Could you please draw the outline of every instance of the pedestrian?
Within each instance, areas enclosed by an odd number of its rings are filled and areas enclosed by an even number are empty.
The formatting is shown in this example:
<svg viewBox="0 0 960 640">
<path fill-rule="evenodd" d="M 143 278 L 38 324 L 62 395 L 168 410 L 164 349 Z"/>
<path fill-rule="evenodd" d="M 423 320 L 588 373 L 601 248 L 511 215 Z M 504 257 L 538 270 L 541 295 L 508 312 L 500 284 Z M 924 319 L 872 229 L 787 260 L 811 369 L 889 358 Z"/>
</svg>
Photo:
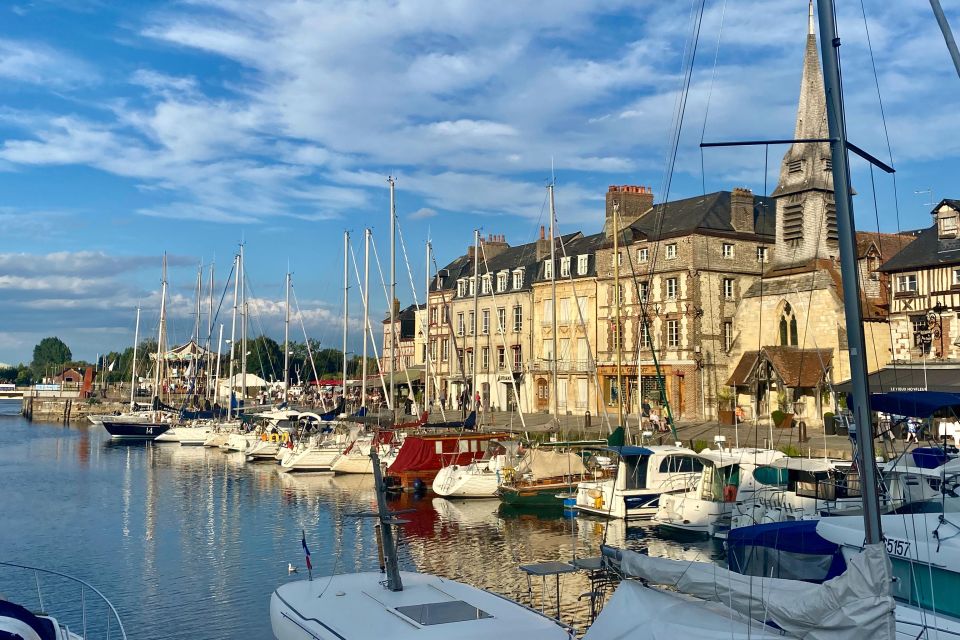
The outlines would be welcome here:
<svg viewBox="0 0 960 640">
<path fill-rule="evenodd" d="M 911 441 L 915 443 L 919 444 L 917 435 L 918 427 L 916 420 L 912 418 L 909 418 L 907 424 L 907 433 L 906 444 L 909 444 Z"/>
<path fill-rule="evenodd" d="M 651 428 L 657 432 L 661 432 L 660 420 L 659 416 L 655 410 L 651 410 L 649 414 L 649 421 L 650 419 Z"/>
<path fill-rule="evenodd" d="M 481 397 L 479 392 L 476 392 L 475 397 L 475 410 L 480 412 L 481 408 Z"/>
</svg>

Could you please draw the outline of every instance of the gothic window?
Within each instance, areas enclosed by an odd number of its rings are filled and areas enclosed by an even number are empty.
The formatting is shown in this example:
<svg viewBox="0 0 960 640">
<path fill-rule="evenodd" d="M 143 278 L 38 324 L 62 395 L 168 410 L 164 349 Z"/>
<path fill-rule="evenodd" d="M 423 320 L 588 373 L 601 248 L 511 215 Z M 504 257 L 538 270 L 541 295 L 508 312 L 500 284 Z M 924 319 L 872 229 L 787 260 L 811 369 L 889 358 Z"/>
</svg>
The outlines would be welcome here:
<svg viewBox="0 0 960 640">
<path fill-rule="evenodd" d="M 779 332 L 780 344 L 784 346 L 798 346 L 798 326 L 797 321 L 790 304 L 785 302 L 779 323 Z"/>
</svg>

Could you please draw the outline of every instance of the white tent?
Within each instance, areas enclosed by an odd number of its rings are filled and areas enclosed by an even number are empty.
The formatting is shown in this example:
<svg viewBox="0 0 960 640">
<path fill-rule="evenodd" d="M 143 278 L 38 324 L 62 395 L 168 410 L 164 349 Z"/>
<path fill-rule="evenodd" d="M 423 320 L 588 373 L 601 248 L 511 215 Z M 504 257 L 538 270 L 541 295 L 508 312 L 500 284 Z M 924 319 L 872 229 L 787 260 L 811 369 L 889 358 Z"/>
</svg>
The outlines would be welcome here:
<svg viewBox="0 0 960 640">
<path fill-rule="evenodd" d="M 219 382 L 218 389 L 218 397 L 226 399 L 229 395 L 231 386 L 235 391 L 239 397 L 244 381 L 244 374 L 246 377 L 246 389 L 260 388 L 269 386 L 269 383 L 255 374 L 246 374 L 238 373 L 233 376 L 231 385 L 231 379 L 224 379 Z"/>
</svg>

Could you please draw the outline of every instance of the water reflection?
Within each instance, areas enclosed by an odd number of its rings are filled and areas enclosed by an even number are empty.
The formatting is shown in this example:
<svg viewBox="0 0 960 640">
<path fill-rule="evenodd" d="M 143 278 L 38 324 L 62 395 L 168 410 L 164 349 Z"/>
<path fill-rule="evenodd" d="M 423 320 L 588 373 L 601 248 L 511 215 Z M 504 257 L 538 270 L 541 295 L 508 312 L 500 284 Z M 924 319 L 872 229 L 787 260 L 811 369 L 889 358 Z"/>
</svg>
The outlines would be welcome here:
<svg viewBox="0 0 960 640">
<path fill-rule="evenodd" d="M 241 455 L 200 447 L 110 441 L 103 428 L 30 424 L 13 417 L 0 432 L 0 480 L 7 490 L 0 494 L 0 513 L 4 513 L 0 544 L 9 558 L 63 570 L 91 581 L 116 603 L 133 638 L 270 638 L 267 602 L 274 587 L 288 580 L 287 563 L 304 568 L 299 536 L 304 529 L 313 551 L 315 574 L 375 569 L 378 565 L 372 512 L 376 509 L 371 476 L 278 474 L 274 463 L 248 464 Z M 671 540 L 649 525 L 637 526 L 579 517 L 565 518 L 502 509 L 497 500 L 453 500 L 402 494 L 389 500 L 390 509 L 404 512 L 399 542 L 403 566 L 468 582 L 540 607 L 540 588 L 516 568 L 523 563 L 596 555 L 602 542 L 674 558 L 707 559 L 722 557 L 722 550 L 708 540 Z M 589 601 L 577 598 L 590 588 L 585 576 L 570 573 L 561 579 L 563 619 L 581 626 L 587 621 Z M 15 598 L 24 585 L 0 583 L 3 590 Z M 68 607 L 72 597 L 65 594 L 56 603 Z"/>
</svg>

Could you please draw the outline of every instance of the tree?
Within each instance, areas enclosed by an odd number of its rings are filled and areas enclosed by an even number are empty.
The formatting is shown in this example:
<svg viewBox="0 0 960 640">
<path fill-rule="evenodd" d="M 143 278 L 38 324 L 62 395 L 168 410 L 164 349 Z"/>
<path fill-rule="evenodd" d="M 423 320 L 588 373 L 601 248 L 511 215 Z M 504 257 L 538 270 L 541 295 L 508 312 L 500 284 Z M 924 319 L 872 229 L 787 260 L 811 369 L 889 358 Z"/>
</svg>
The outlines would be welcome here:
<svg viewBox="0 0 960 640">
<path fill-rule="evenodd" d="M 248 342 L 247 347 L 248 355 L 246 372 L 256 374 L 268 381 L 272 378 L 282 380 L 283 376 L 283 349 L 274 339 L 262 335 Z M 239 344 L 234 356 L 238 363 L 240 356 Z"/>
<path fill-rule="evenodd" d="M 9 383 L 14 383 L 16 379 L 18 372 L 18 368 L 15 366 L 4 366 L 0 368 L 0 382 Z"/>
<path fill-rule="evenodd" d="M 32 384 L 34 380 L 33 372 L 30 368 L 22 364 L 18 366 L 15 382 L 18 386 L 27 386 Z"/>
<path fill-rule="evenodd" d="M 34 347 L 33 354 L 33 360 L 31 364 L 34 372 L 38 377 L 43 375 L 48 365 L 64 365 L 72 360 L 72 353 L 70 349 L 62 340 L 57 337 L 47 337 L 42 340 Z"/>
</svg>

